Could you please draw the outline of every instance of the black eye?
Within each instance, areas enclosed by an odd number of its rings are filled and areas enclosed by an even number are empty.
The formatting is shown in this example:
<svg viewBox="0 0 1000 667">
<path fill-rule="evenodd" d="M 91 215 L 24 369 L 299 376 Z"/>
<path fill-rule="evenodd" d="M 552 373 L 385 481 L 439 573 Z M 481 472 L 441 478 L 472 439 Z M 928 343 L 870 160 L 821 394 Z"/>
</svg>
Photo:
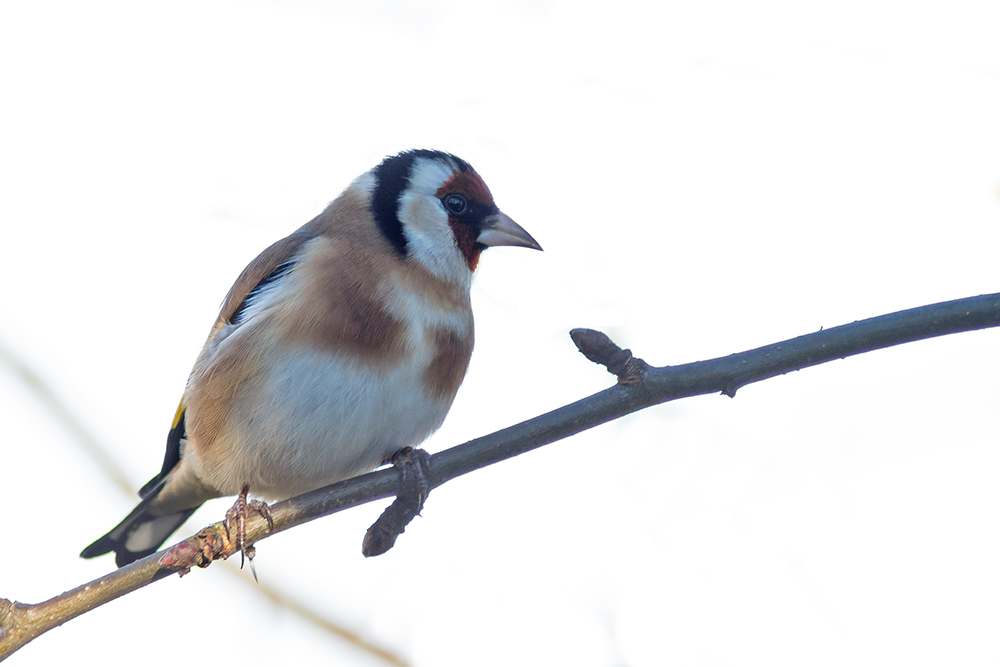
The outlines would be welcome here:
<svg viewBox="0 0 1000 667">
<path fill-rule="evenodd" d="M 456 194 L 447 194 L 441 200 L 451 216 L 460 216 L 468 211 L 468 205 L 466 200 L 462 195 Z"/>
</svg>

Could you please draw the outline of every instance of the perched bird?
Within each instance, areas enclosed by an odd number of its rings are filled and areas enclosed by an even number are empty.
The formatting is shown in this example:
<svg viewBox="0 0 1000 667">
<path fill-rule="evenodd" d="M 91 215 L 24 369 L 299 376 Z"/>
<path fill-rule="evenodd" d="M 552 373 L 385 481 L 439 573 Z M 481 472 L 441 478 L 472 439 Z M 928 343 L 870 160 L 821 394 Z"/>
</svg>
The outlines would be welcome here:
<svg viewBox="0 0 1000 667">
<path fill-rule="evenodd" d="M 402 449 L 419 444 L 442 424 L 467 370 L 474 339 L 469 287 L 483 248 L 503 245 L 542 249 L 526 231 L 498 209 L 486 184 L 467 162 L 441 151 L 413 150 L 389 157 L 360 177 L 312 221 L 268 248 L 249 264 L 233 285 L 192 371 L 170 431 L 162 470 L 139 491 L 141 502 L 120 524 L 81 552 L 89 559 L 114 551 L 118 567 L 153 553 L 205 500 L 244 492 L 272 500 L 291 497 L 374 469 Z"/>
</svg>

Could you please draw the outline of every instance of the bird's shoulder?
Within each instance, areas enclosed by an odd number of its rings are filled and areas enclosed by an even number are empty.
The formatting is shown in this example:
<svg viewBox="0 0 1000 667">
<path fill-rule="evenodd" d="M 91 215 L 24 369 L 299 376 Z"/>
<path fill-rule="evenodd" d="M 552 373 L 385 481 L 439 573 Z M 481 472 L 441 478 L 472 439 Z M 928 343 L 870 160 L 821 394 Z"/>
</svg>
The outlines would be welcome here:
<svg viewBox="0 0 1000 667">
<path fill-rule="evenodd" d="M 391 363 L 412 352 L 414 338 L 471 338 L 472 318 L 468 284 L 452 284 L 434 275 L 416 261 L 408 260 L 386 239 L 372 217 L 367 199 L 360 193 L 349 189 L 310 222 L 265 250 L 247 266 L 228 293 L 211 336 L 219 344 L 253 319 L 255 334 L 245 331 L 243 337 L 262 337 L 287 343 L 293 341 L 315 350 L 353 355 L 362 361 L 379 364 Z"/>
</svg>

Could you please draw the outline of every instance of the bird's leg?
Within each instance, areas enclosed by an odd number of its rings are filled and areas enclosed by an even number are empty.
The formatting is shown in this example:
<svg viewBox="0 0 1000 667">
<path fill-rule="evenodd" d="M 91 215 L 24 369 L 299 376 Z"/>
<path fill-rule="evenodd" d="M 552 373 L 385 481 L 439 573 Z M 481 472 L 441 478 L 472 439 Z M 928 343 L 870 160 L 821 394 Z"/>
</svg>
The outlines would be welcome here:
<svg viewBox="0 0 1000 667">
<path fill-rule="evenodd" d="M 421 511 L 430 489 L 429 476 L 430 456 L 423 450 L 406 447 L 393 455 L 389 460 L 400 474 L 399 490 L 394 501 L 368 530 L 363 542 L 363 554 L 367 557 L 383 554 L 391 548 L 399 534 L 403 533 L 406 525 Z"/>
<path fill-rule="evenodd" d="M 414 515 L 418 515 L 423 508 L 423 504 L 429 494 L 430 489 L 429 478 L 430 456 L 425 450 L 406 447 L 390 457 L 389 462 L 399 471 L 401 478 L 401 494 L 407 497 L 408 501 L 415 506 Z"/>
<path fill-rule="evenodd" d="M 250 561 L 251 569 L 256 580 L 256 573 L 253 561 L 255 550 L 253 546 L 246 546 L 246 520 L 248 511 L 254 511 L 261 515 L 268 522 L 269 530 L 273 530 L 274 524 L 268 505 L 264 501 L 257 499 L 248 499 L 249 484 L 243 486 L 233 507 L 227 511 L 224 524 L 227 532 L 227 538 L 231 536 L 231 527 L 236 523 L 236 545 L 241 553 L 241 570 L 246 558 Z"/>
</svg>

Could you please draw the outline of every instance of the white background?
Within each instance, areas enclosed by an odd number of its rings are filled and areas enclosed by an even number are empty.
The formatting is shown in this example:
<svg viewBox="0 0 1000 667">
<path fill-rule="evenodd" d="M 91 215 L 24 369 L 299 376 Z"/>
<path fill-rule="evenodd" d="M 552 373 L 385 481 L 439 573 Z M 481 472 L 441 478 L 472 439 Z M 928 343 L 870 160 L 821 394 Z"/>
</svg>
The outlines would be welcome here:
<svg viewBox="0 0 1000 667">
<path fill-rule="evenodd" d="M 461 2 L 177 1 L 170 3 L 94 2 L 7 3 L 0 13 L 0 296 L 0 344 L 39 374 L 123 466 L 134 490 L 159 470 L 168 425 L 192 363 L 233 278 L 262 248 L 306 222 L 355 177 L 389 154 L 411 147 L 448 149 L 475 164 L 502 208 L 540 240 L 545 253 L 500 248 L 485 253 L 474 290 L 478 351 L 447 423 L 425 446 L 435 452 L 602 390 L 612 378 L 575 352 L 566 331 L 579 326 L 598 328 L 658 366 L 708 359 L 890 311 L 998 290 L 1000 215 L 1000 13 L 995 2 Z M 386 557 L 363 559 L 360 538 L 385 504 L 365 506 L 268 539 L 257 547 L 261 579 L 414 665 L 773 665 L 996 664 L 1000 659 L 1000 501 L 997 427 L 998 331 L 982 331 L 921 342 L 820 366 L 744 388 L 734 400 L 710 395 L 660 406 L 454 481 L 434 492 L 423 513 Z M 65 625 L 24 648 L 8 664 L 154 665 L 215 662 L 230 653 L 254 664 L 383 664 L 256 593 L 249 577 L 215 567 L 158 583 Z M 110 571 L 111 557 L 82 562 L 76 553 L 122 518 L 133 504 L 14 374 L 0 369 L 0 486 L 3 502 L 0 597 L 38 602 Z M 206 505 L 184 534 L 222 517 L 229 499 Z"/>
</svg>

